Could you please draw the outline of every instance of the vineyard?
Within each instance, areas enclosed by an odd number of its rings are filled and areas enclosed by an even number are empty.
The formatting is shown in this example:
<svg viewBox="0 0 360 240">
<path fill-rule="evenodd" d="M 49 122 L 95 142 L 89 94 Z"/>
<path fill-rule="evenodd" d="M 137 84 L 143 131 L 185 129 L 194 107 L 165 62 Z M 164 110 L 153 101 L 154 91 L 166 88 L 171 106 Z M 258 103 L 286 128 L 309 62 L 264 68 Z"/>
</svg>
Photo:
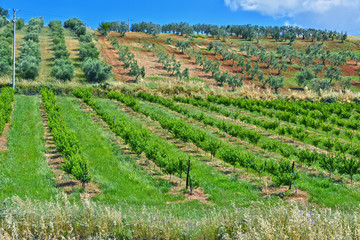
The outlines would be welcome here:
<svg viewBox="0 0 360 240">
<path fill-rule="evenodd" d="M 96 32 L 79 20 L 51 21 L 46 27 L 42 18 L 32 18 L 27 25 L 18 24 L 16 71 L 17 89 L 9 88 L 11 32 L 8 25 L 1 26 L 0 50 L 0 107 L 0 239 L 7 239 L 205 239 L 302 239 L 358 239 L 360 191 L 360 114 L 358 48 L 360 42 L 343 33 L 291 27 L 256 28 L 250 25 L 221 27 L 206 25 L 134 23 L 129 33 L 127 23 L 102 22 Z"/>
</svg>

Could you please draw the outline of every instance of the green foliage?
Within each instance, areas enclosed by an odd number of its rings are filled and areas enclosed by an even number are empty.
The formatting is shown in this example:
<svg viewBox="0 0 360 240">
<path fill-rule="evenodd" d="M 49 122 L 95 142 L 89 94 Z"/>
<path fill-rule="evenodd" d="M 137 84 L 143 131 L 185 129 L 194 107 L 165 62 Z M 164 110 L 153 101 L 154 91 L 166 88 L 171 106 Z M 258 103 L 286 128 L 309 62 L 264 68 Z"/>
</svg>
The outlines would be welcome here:
<svg viewBox="0 0 360 240">
<path fill-rule="evenodd" d="M 305 86 L 309 84 L 315 77 L 314 73 L 310 70 L 306 68 L 302 68 L 301 71 L 296 74 L 296 79 L 299 86 Z"/>
<path fill-rule="evenodd" d="M 38 26 L 42 28 L 44 25 L 44 20 L 41 18 L 33 18 L 29 20 L 29 25 L 32 26 Z"/>
<path fill-rule="evenodd" d="M 57 79 L 62 80 L 70 80 L 73 78 L 74 72 L 74 67 L 72 63 L 69 59 L 56 59 L 55 62 L 53 69 L 52 67 L 51 76 L 52 76 Z"/>
<path fill-rule="evenodd" d="M 34 80 L 38 75 L 39 77 L 39 65 L 38 60 L 36 57 L 29 55 L 21 57 L 17 66 L 16 71 L 19 75 L 21 77 L 25 79 L 30 79 Z"/>
<path fill-rule="evenodd" d="M 109 66 L 101 62 L 100 60 L 96 59 L 88 59 L 82 63 L 82 70 L 84 71 L 86 79 L 88 82 L 97 83 L 103 82 L 108 79 L 111 73 L 112 66 Z"/>
<path fill-rule="evenodd" d="M 38 43 L 39 41 L 39 39 L 38 32 L 32 31 L 31 32 L 27 32 L 24 37 L 25 42 L 26 41 L 31 40 Z"/>
<path fill-rule="evenodd" d="M 140 68 L 138 64 L 136 63 L 138 62 L 133 62 L 132 64 L 131 62 L 130 69 L 131 67 L 130 72 L 130 76 L 134 76 L 136 80 L 136 83 L 141 75 L 142 78 L 146 77 L 145 76 L 145 67 L 143 66 Z"/>
<path fill-rule="evenodd" d="M 175 76 L 180 80 L 178 81 L 182 81 L 184 79 L 189 79 L 190 77 L 189 73 L 189 69 L 187 68 L 185 68 L 182 72 L 180 69 L 176 69 L 176 71 Z"/>
<path fill-rule="evenodd" d="M 268 80 L 270 87 L 274 89 L 276 94 L 278 94 L 278 90 L 279 88 L 283 88 L 284 86 L 284 78 L 283 76 L 279 77 L 275 77 L 271 76 L 270 77 Z"/>
<path fill-rule="evenodd" d="M 287 185 L 288 185 L 290 189 L 291 187 L 294 183 L 296 179 L 298 179 L 300 175 L 293 169 L 294 167 L 294 162 L 292 165 L 290 161 L 286 160 L 281 160 L 277 165 L 274 172 L 273 168 L 272 170 L 274 175 L 275 176 L 271 179 L 275 182 L 276 186 Z"/>
<path fill-rule="evenodd" d="M 16 28 L 17 30 L 21 30 L 24 26 L 25 25 L 24 21 L 25 20 L 21 18 L 17 18 L 16 21 Z"/>
<path fill-rule="evenodd" d="M 3 75 L 8 73 L 8 71 L 9 73 L 11 69 L 9 64 L 2 58 L 0 58 L 0 76 L 4 76 Z"/>
<path fill-rule="evenodd" d="M 92 42 L 81 42 L 80 45 L 80 54 L 79 52 L 80 59 L 84 61 L 85 60 L 89 58 L 96 59 L 98 58 L 99 54 L 99 52 L 96 47 L 94 43 Z"/>
<path fill-rule="evenodd" d="M 109 22 L 101 22 L 99 25 L 98 29 L 99 33 L 103 35 L 107 35 L 110 30 L 111 26 L 111 23 Z"/>
<path fill-rule="evenodd" d="M 64 123 L 64 121 L 62 118 L 60 110 L 56 102 L 54 93 L 50 90 L 46 89 L 41 89 L 41 95 L 45 109 L 48 115 L 48 125 L 51 131 L 57 149 L 65 158 L 64 164 L 62 165 L 62 169 L 67 172 L 71 174 L 78 180 L 83 184 L 83 189 L 85 189 L 85 183 L 90 182 L 91 178 L 89 171 L 88 166 L 84 157 L 81 153 L 81 149 L 80 144 L 78 140 L 75 136 L 67 127 Z"/>
<path fill-rule="evenodd" d="M 21 59 L 26 57 L 29 56 L 30 56 L 36 59 L 35 62 L 38 66 L 40 64 L 41 58 L 41 53 L 40 49 L 39 44 L 31 40 L 27 40 L 29 41 L 25 41 L 21 44 L 20 51 L 20 60 L 19 60 L 21 63 Z"/>
<path fill-rule="evenodd" d="M 129 28 L 128 24 L 124 21 L 119 22 L 121 23 L 117 22 L 111 22 L 110 25 L 110 29 L 108 30 L 114 31 L 120 33 L 120 36 L 123 37 L 124 37 L 126 32 L 127 32 Z"/>
<path fill-rule="evenodd" d="M 2 135 L 6 122 L 7 124 L 10 120 L 10 116 L 12 112 L 12 103 L 14 100 L 14 96 L 15 90 L 9 87 L 4 87 L 1 89 L 0 98 L 0 136 Z"/>
<path fill-rule="evenodd" d="M 182 41 L 178 40 L 175 46 L 182 52 L 180 53 L 184 53 L 184 51 L 186 51 L 189 47 L 190 49 L 190 45 L 188 41 Z"/>
<path fill-rule="evenodd" d="M 310 87 L 314 90 L 320 94 L 321 90 L 329 90 L 331 85 L 331 82 L 325 79 L 320 79 L 314 78 L 310 83 Z"/>
<path fill-rule="evenodd" d="M 82 36 L 86 34 L 86 28 L 84 23 L 80 20 L 76 18 L 71 18 L 73 19 L 69 19 L 64 22 L 64 27 L 66 28 L 70 28 L 78 37 Z"/>
<path fill-rule="evenodd" d="M 339 172 L 342 174 L 346 174 L 350 176 L 351 182 L 352 184 L 353 177 L 354 175 L 359 173 L 360 169 L 360 162 L 356 159 L 352 158 L 348 158 L 345 156 L 344 156 L 340 159 L 339 164 Z"/>
</svg>

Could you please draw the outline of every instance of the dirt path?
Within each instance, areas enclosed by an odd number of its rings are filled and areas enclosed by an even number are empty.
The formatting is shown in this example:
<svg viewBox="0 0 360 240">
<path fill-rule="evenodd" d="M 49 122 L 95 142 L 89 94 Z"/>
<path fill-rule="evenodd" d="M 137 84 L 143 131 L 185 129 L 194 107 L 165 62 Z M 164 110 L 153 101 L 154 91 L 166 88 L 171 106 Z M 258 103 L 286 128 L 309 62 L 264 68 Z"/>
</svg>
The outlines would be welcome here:
<svg viewBox="0 0 360 240">
<path fill-rule="evenodd" d="M 53 137 L 48 126 L 48 115 L 45 110 L 44 106 L 42 105 L 40 110 L 44 131 L 44 135 L 46 152 L 45 156 L 48 164 L 52 172 L 54 173 L 55 177 L 56 186 L 61 189 L 66 193 L 70 195 L 74 192 L 78 192 L 82 188 L 81 185 L 82 185 L 80 181 L 74 179 L 72 175 L 67 173 L 61 169 L 64 159 L 60 152 L 58 151 L 54 142 Z M 91 182 L 86 184 L 86 191 L 80 195 L 83 197 L 88 197 L 92 198 L 96 195 L 101 193 L 100 188 L 97 184 Z"/>
<path fill-rule="evenodd" d="M 90 114 L 90 115 L 94 122 L 96 122 L 101 125 L 101 127 L 111 134 L 115 140 L 117 141 L 113 143 L 120 148 L 124 154 L 132 157 L 137 163 L 140 166 L 150 175 L 156 178 L 171 182 L 172 187 L 169 192 L 169 193 L 173 195 L 183 194 L 185 196 L 185 200 L 178 201 L 174 202 L 169 202 L 166 204 L 171 204 L 186 201 L 196 200 L 202 203 L 208 204 L 212 204 L 208 198 L 208 194 L 204 193 L 202 188 L 198 188 L 193 190 L 192 195 L 189 191 L 184 192 L 186 185 L 184 180 L 178 177 L 173 175 L 165 174 L 155 163 L 150 160 L 146 158 L 145 154 L 141 154 L 139 157 L 136 153 L 132 152 L 130 146 L 124 142 L 121 138 L 115 135 L 109 128 L 106 122 L 105 122 L 97 115 L 95 111 L 90 108 L 90 107 L 80 100 L 78 100 L 79 103 L 83 112 Z"/>
<path fill-rule="evenodd" d="M 118 81 L 131 83 L 135 81 L 133 78 L 129 76 L 129 71 L 124 69 L 123 64 L 123 63 L 118 60 L 118 56 L 117 52 L 111 45 L 107 40 L 105 36 L 100 36 L 99 34 L 98 38 L 101 45 L 101 50 L 103 54 L 106 59 L 108 65 L 112 65 L 113 69 L 112 70 L 115 76 L 115 77 Z"/>
</svg>

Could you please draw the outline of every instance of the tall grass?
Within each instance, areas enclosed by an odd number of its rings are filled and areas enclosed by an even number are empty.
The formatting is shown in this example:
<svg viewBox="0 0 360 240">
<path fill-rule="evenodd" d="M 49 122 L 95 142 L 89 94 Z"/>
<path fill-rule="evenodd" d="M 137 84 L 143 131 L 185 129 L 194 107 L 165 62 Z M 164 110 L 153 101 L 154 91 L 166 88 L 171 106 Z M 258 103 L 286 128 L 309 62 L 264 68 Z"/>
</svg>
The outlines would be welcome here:
<svg viewBox="0 0 360 240">
<path fill-rule="evenodd" d="M 55 200 L 43 202 L 26 200 L 24 201 L 17 197 L 6 200 L 0 207 L 0 239 L 101 239 L 217 239 L 360 239 L 360 220 L 357 213 L 360 209 L 356 208 L 353 212 L 344 212 L 340 210 L 324 209 L 319 209 L 298 205 L 294 203 L 284 204 L 277 204 L 271 207 L 256 202 L 252 207 L 244 208 L 238 208 L 232 207 L 226 210 L 209 209 L 203 218 L 178 218 L 169 211 L 164 211 L 151 207 L 144 206 L 139 210 L 132 210 L 130 206 L 114 207 L 102 205 L 85 199 L 77 203 L 72 203 L 63 195 L 59 195 Z"/>
</svg>

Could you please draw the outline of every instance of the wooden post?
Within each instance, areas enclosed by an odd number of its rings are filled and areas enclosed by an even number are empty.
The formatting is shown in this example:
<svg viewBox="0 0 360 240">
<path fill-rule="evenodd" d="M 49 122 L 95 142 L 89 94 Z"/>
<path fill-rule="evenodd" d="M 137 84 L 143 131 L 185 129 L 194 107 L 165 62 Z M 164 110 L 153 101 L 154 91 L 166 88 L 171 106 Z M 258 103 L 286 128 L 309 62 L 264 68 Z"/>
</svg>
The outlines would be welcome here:
<svg viewBox="0 0 360 240">
<path fill-rule="evenodd" d="M 190 167 L 191 161 L 190 163 L 190 159 L 189 157 L 188 163 L 188 167 L 186 181 L 186 191 L 188 189 L 189 183 L 189 179 L 190 175 L 189 177 L 190 171 Z"/>
</svg>

